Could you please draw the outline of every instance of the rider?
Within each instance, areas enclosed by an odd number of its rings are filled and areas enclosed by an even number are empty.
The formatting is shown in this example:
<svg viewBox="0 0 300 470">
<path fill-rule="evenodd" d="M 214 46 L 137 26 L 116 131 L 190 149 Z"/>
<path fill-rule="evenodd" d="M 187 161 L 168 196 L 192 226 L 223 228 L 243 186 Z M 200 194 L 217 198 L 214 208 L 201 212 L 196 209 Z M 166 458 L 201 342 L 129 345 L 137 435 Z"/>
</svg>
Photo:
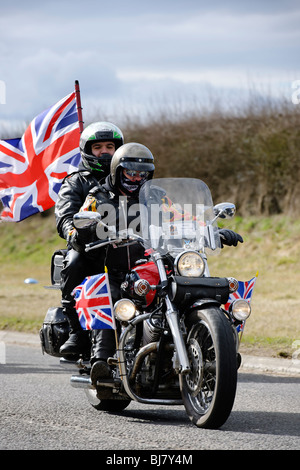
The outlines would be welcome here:
<svg viewBox="0 0 300 470">
<path fill-rule="evenodd" d="M 154 158 L 150 150 L 142 144 L 136 143 L 127 143 L 118 149 L 112 158 L 110 175 L 106 178 L 105 183 L 93 189 L 88 196 L 83 210 L 97 210 L 101 213 L 101 206 L 106 205 L 111 206 L 111 214 L 115 215 L 114 225 L 120 225 L 125 217 L 128 226 L 137 214 L 130 214 L 130 208 L 138 202 L 139 191 L 144 182 L 152 178 L 154 171 Z M 128 246 L 113 248 L 110 244 L 106 250 L 105 265 L 108 273 L 112 298 L 113 303 L 120 298 L 120 286 L 130 268 L 134 266 L 136 261 L 144 257 L 144 249 L 138 244 Z M 91 377 L 93 383 L 99 376 L 108 377 L 111 372 L 106 360 L 115 353 L 115 337 L 112 329 L 93 330 L 91 361 L 92 366 Z"/>
<path fill-rule="evenodd" d="M 68 249 L 61 274 L 62 306 L 70 325 L 70 336 L 66 343 L 62 346 L 60 351 L 62 355 L 82 353 L 90 346 L 89 338 L 81 328 L 75 308 L 74 298 L 71 294 L 74 288 L 81 283 L 86 276 L 98 273 L 101 266 L 101 253 L 90 255 L 84 252 L 84 243 L 78 239 L 78 234 L 73 225 L 73 217 L 80 209 L 91 188 L 103 181 L 110 171 L 110 163 L 114 153 L 124 142 L 122 131 L 116 126 L 109 122 L 95 122 L 86 127 L 81 135 L 79 144 L 82 161 L 77 172 L 68 175 L 61 186 L 55 208 L 55 214 L 58 232 L 61 237 L 67 240 Z"/>
<path fill-rule="evenodd" d="M 111 171 L 104 184 L 92 189 L 87 198 L 82 210 L 96 210 L 101 213 L 101 208 L 111 206 L 110 213 L 115 216 L 115 226 L 124 215 L 121 211 L 125 208 L 126 212 L 127 226 L 130 226 L 131 218 L 136 217 L 135 210 L 130 211 L 131 206 L 138 203 L 139 192 L 141 187 L 145 182 L 153 177 L 154 169 L 154 158 L 149 149 L 143 145 L 136 143 L 128 143 L 119 148 L 114 155 L 111 162 Z M 105 265 L 108 272 L 113 304 L 120 298 L 120 286 L 123 281 L 128 270 L 133 267 L 136 261 L 145 257 L 143 248 L 138 244 L 114 248 L 110 244 L 106 250 Z M 106 359 L 115 353 L 115 336 L 113 330 L 109 329 L 93 330 L 93 335 L 91 358 L 91 379 L 94 384 L 99 377 L 105 378 L 110 376 L 110 369 Z M 242 242 L 242 238 L 234 232 L 228 230 L 224 235 L 223 244 L 237 245 L 238 241 Z"/>
</svg>

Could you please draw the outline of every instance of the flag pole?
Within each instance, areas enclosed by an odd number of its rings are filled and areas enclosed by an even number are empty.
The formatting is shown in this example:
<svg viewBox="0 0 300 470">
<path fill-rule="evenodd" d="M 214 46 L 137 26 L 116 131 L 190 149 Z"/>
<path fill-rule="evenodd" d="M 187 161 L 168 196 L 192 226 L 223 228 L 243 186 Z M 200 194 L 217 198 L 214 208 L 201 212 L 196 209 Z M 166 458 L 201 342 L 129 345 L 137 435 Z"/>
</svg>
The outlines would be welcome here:
<svg viewBox="0 0 300 470">
<path fill-rule="evenodd" d="M 75 80 L 75 90 L 77 109 L 79 124 L 79 128 L 81 134 L 83 130 L 83 125 L 82 112 L 81 99 L 80 94 L 79 81 L 77 80 Z"/>
</svg>

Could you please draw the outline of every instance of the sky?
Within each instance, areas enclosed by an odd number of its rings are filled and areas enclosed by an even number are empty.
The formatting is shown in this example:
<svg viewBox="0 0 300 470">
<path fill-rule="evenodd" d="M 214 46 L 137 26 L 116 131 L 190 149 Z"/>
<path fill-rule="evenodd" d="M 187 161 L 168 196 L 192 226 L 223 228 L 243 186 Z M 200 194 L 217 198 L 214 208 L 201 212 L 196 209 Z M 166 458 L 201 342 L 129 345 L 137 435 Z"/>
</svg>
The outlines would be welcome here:
<svg viewBox="0 0 300 470">
<path fill-rule="evenodd" d="M 119 125 L 127 118 L 154 116 L 160 112 L 180 114 L 196 105 L 200 109 L 218 104 L 235 106 L 249 98 L 249 92 L 264 97 L 283 97 L 290 101 L 292 94 L 292 84 L 300 78 L 300 2 L 296 0 L 227 0 L 150 0 L 106 0 L 90 1 L 44 0 L 43 2 L 14 0 L 1 6 L 0 21 L 0 136 L 20 122 L 28 122 L 41 112 L 74 90 L 74 81 L 79 79 L 84 121 L 109 119 Z"/>
</svg>

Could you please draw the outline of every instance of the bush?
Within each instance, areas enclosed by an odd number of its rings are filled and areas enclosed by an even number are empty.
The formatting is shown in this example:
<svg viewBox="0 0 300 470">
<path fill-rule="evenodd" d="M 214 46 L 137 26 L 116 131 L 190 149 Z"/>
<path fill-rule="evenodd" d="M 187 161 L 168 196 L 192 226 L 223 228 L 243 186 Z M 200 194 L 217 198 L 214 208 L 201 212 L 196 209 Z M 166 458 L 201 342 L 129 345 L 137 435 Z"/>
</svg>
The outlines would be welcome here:
<svg viewBox="0 0 300 470">
<path fill-rule="evenodd" d="M 133 124 L 124 130 L 127 142 L 134 141 L 142 143 L 150 148 L 156 159 L 156 177 L 193 177 L 203 179 L 211 189 L 215 204 L 225 199 L 235 203 L 240 215 L 269 215 L 281 213 L 300 215 L 300 192 L 298 182 L 300 178 L 300 113 L 297 106 L 290 107 L 283 104 L 275 109 L 260 109 L 255 112 L 251 109 L 243 114 L 235 116 L 218 113 L 203 116 L 199 114 L 191 117 L 185 117 L 180 121 L 173 121 L 164 117 L 145 125 Z"/>
</svg>

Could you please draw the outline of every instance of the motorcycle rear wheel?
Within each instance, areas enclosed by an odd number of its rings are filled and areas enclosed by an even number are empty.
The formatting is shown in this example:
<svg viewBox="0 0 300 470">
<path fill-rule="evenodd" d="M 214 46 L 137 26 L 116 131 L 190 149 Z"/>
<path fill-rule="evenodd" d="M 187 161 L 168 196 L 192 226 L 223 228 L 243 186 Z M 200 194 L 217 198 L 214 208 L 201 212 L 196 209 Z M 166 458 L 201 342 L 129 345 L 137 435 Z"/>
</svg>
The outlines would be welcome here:
<svg viewBox="0 0 300 470">
<path fill-rule="evenodd" d="M 237 380 L 237 372 L 236 351 L 233 334 L 229 323 L 222 310 L 216 307 L 192 312 L 189 316 L 187 322 L 188 333 L 187 344 L 188 355 L 190 362 L 191 372 L 185 375 L 180 374 L 180 386 L 183 402 L 187 413 L 190 419 L 197 427 L 209 429 L 217 429 L 225 423 L 231 412 L 235 397 Z"/>
<path fill-rule="evenodd" d="M 85 389 L 85 392 L 89 402 L 96 410 L 101 411 L 118 412 L 122 411 L 130 404 L 131 400 L 113 399 L 102 399 L 100 400 L 97 396 L 97 391 L 93 389 Z"/>
</svg>

